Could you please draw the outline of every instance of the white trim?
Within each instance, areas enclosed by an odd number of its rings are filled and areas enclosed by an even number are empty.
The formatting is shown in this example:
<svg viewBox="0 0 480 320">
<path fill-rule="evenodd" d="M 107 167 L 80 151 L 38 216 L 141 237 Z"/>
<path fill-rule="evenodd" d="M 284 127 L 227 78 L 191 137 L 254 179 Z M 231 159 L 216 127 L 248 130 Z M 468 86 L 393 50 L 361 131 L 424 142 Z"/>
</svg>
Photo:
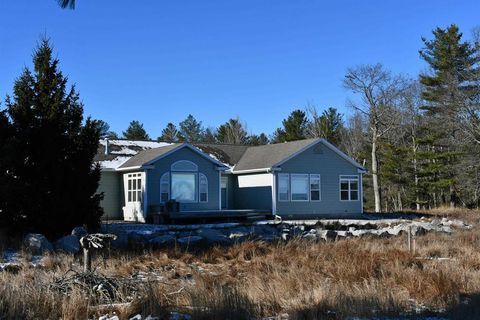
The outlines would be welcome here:
<svg viewBox="0 0 480 320">
<path fill-rule="evenodd" d="M 350 174 L 343 174 L 339 176 L 338 184 L 339 188 L 339 201 L 344 202 L 355 202 L 360 200 L 360 177 L 358 177 L 362 175 L 357 175 L 353 174 L 349 175 Z M 348 181 L 348 200 L 342 200 L 341 195 L 341 191 L 342 191 L 341 187 L 341 183 L 342 179 Z M 351 196 L 350 181 L 354 181 L 355 179 L 357 182 L 357 200 L 350 200 Z M 356 177 L 356 179 L 354 178 L 346 178 L 349 177 Z M 362 207 L 363 209 L 363 204 Z"/>
<path fill-rule="evenodd" d="M 361 165 L 343 152 L 339 149 L 330 143 L 325 139 L 323 138 L 319 138 L 321 139 L 316 139 L 310 144 L 302 148 L 298 151 L 289 156 L 281 161 L 273 165 L 272 164 L 272 168 L 278 167 L 279 166 L 290 160 L 303 152 L 311 147 L 316 145 L 320 143 L 322 143 L 333 151 L 338 155 L 359 169 L 362 170 L 366 171 L 366 169 Z"/>
<path fill-rule="evenodd" d="M 272 171 L 272 169 L 270 168 L 263 168 L 255 169 L 241 170 L 235 171 L 235 168 L 233 168 L 232 171 L 233 174 L 237 174 L 254 173 L 258 173 L 265 172 L 267 173 Z"/>
<path fill-rule="evenodd" d="M 150 166 L 135 166 L 131 167 L 119 168 L 115 169 L 115 171 L 131 171 L 147 169 L 153 169 L 156 167 L 148 165 Z"/>
<path fill-rule="evenodd" d="M 147 177 L 147 169 L 145 169 L 144 172 L 142 182 L 142 199 L 141 199 L 143 203 L 143 213 L 144 221 L 146 221 L 147 214 L 148 208 L 148 202 Z"/>
<path fill-rule="evenodd" d="M 162 201 L 162 194 L 165 193 L 167 194 L 167 199 L 166 201 L 170 200 L 171 188 L 171 182 L 170 171 L 167 171 L 160 176 L 160 198 L 160 203 L 164 203 L 166 202 Z M 166 177 L 168 184 L 166 192 L 162 192 L 162 191 L 166 191 L 162 189 L 162 181 L 164 178 L 165 177 Z"/>
<path fill-rule="evenodd" d="M 291 173 L 290 176 L 290 201 L 293 202 L 309 202 L 310 200 L 310 183 L 309 174 L 307 173 Z M 306 176 L 307 180 L 308 189 L 306 195 L 307 195 L 307 199 L 294 200 L 292 194 L 293 196 L 292 187 L 292 181 L 294 176 Z"/>
<path fill-rule="evenodd" d="M 278 201 L 281 202 L 290 202 L 290 195 L 291 197 L 290 190 L 291 189 L 290 182 L 290 174 L 288 173 L 279 173 L 278 176 L 278 183 L 280 183 L 281 176 L 282 177 L 286 177 L 287 179 L 287 187 L 288 185 L 287 195 L 288 199 L 286 200 L 282 200 L 280 196 L 280 186 L 279 186 L 277 191 Z"/>
<path fill-rule="evenodd" d="M 277 203 L 276 180 L 276 173 L 274 172 L 272 172 L 272 210 L 272 214 L 276 214 L 277 210 Z"/>
</svg>

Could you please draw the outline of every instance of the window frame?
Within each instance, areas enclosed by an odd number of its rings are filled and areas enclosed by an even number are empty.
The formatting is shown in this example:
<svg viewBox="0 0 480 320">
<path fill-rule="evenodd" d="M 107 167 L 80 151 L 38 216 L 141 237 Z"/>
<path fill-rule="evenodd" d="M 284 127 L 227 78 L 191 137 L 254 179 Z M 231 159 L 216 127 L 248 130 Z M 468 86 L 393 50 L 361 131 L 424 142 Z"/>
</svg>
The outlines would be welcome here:
<svg viewBox="0 0 480 320">
<path fill-rule="evenodd" d="M 317 202 L 322 201 L 322 197 L 321 192 L 322 188 L 321 183 L 321 175 L 319 174 L 309 174 L 309 191 L 310 201 L 313 202 Z M 316 189 L 312 189 L 312 177 L 318 177 L 318 190 Z M 312 199 L 312 191 L 318 191 L 319 195 L 319 198 L 317 199 Z"/>
<path fill-rule="evenodd" d="M 309 174 L 307 173 L 293 173 L 291 174 L 290 175 L 290 201 L 293 202 L 309 202 L 310 200 L 310 183 Z M 306 178 L 307 188 L 306 195 L 306 199 L 293 199 L 293 186 L 292 188 L 293 182 L 293 178 L 298 177 L 300 177 L 301 176 L 305 178 Z"/>
<path fill-rule="evenodd" d="M 209 186 L 208 184 L 208 180 L 207 176 L 203 173 L 199 172 L 201 173 L 198 173 L 198 202 L 201 203 L 208 203 L 209 194 L 208 190 Z M 204 181 L 205 192 L 202 192 L 201 190 L 202 186 L 202 178 L 204 179 L 203 183 Z M 202 196 L 201 198 L 202 193 L 206 193 L 205 194 L 206 196 L 205 200 L 202 201 Z"/>
<path fill-rule="evenodd" d="M 128 203 L 141 203 L 143 200 L 143 182 L 142 173 L 128 173 L 127 176 L 127 182 L 126 189 L 127 187 L 126 193 L 127 197 L 125 202 Z"/>
<path fill-rule="evenodd" d="M 171 188 L 170 173 L 169 171 L 164 173 L 163 173 L 161 177 L 160 178 L 160 203 L 165 203 L 170 200 Z M 163 194 L 167 194 L 167 200 L 165 201 L 163 201 L 162 196 Z M 166 190 L 164 190 L 163 185 L 165 182 L 166 184 Z M 165 179 L 166 181 L 163 180 Z"/>
<path fill-rule="evenodd" d="M 291 186 L 290 185 L 290 174 L 288 173 L 279 173 L 278 176 L 278 186 L 277 197 L 279 202 L 289 202 L 291 198 L 289 197 L 291 196 L 290 193 Z M 287 182 L 287 192 L 286 190 L 287 199 L 282 199 L 281 197 L 280 182 L 282 178 L 286 178 Z"/>
<path fill-rule="evenodd" d="M 340 175 L 339 178 L 339 200 L 343 202 L 352 202 L 359 201 L 360 199 L 360 179 L 358 175 Z M 348 199 L 342 199 L 342 191 L 347 191 L 348 197 Z M 341 184 L 342 186 L 342 181 L 347 183 L 348 185 L 348 189 L 342 189 Z M 351 199 L 352 197 L 351 198 L 352 191 L 357 192 L 357 199 Z M 352 181 L 357 183 L 357 188 L 352 190 L 351 186 Z"/>
<path fill-rule="evenodd" d="M 188 203 L 198 203 L 199 201 L 198 196 L 198 174 L 197 172 L 179 171 L 173 171 L 171 172 L 170 173 L 170 195 L 171 199 L 177 201 L 177 202 Z M 194 195 L 195 199 L 193 200 L 181 200 L 173 198 L 173 176 L 177 174 L 180 175 L 193 175 L 194 177 L 194 186 L 195 190 L 194 191 Z"/>
</svg>

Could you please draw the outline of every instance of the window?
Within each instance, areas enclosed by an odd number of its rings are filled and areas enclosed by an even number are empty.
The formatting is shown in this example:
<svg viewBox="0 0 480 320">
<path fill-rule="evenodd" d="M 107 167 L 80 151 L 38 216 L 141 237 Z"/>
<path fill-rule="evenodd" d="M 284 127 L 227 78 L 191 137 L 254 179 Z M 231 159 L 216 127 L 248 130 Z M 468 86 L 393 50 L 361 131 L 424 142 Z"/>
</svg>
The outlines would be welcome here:
<svg viewBox="0 0 480 320">
<path fill-rule="evenodd" d="M 160 194 L 161 202 L 165 203 L 166 202 L 170 199 L 170 174 L 168 171 L 161 176 L 160 183 Z"/>
<path fill-rule="evenodd" d="M 142 174 L 140 173 L 132 173 L 127 175 L 127 202 L 141 202 L 142 194 L 142 182 L 141 178 Z"/>
<path fill-rule="evenodd" d="M 310 200 L 313 201 L 320 201 L 321 198 L 320 193 L 320 186 L 321 184 L 320 179 L 320 175 L 318 174 L 310 174 Z"/>
<path fill-rule="evenodd" d="M 196 173 L 181 173 L 171 172 L 171 195 L 172 199 L 179 201 L 188 201 L 193 202 L 197 201 L 196 196 Z"/>
<path fill-rule="evenodd" d="M 290 188 L 289 187 L 290 183 L 289 182 L 289 174 L 279 174 L 278 176 L 279 180 L 278 185 L 278 193 L 279 201 L 289 201 Z"/>
<path fill-rule="evenodd" d="M 354 175 L 350 176 L 344 175 L 345 176 L 340 176 L 340 199 L 343 201 L 357 201 L 359 198 L 359 182 L 358 176 Z"/>
<path fill-rule="evenodd" d="M 200 173 L 199 174 L 199 201 L 202 202 L 208 202 L 208 180 L 206 176 L 204 174 Z"/>
<path fill-rule="evenodd" d="M 308 201 L 309 199 L 309 175 L 307 174 L 291 174 L 291 200 L 294 201 Z"/>
<path fill-rule="evenodd" d="M 194 163 L 190 161 L 186 160 L 179 160 L 171 165 L 171 171 L 181 171 L 194 172 L 198 171 L 198 166 Z"/>
</svg>

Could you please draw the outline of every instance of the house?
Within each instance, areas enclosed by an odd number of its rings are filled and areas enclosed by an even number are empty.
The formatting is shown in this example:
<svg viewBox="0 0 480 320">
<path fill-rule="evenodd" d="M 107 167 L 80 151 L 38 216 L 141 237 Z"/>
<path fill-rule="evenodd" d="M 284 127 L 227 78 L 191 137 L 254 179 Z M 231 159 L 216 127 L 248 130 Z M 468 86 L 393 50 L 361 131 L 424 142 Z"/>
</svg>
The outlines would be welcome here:
<svg viewBox="0 0 480 320">
<path fill-rule="evenodd" d="M 153 142 L 114 140 L 102 140 L 97 158 L 102 168 L 102 175 L 98 192 L 104 192 L 103 206 L 106 219 L 120 219 L 145 222 L 148 216 L 161 210 L 171 198 L 179 202 L 179 212 L 195 215 L 207 212 L 222 215 L 244 210 L 267 212 L 288 219 L 349 216 L 363 214 L 363 203 L 362 174 L 367 171 L 358 163 L 324 139 L 308 139 L 283 143 L 258 146 L 195 144 L 182 143 L 172 144 Z"/>
</svg>

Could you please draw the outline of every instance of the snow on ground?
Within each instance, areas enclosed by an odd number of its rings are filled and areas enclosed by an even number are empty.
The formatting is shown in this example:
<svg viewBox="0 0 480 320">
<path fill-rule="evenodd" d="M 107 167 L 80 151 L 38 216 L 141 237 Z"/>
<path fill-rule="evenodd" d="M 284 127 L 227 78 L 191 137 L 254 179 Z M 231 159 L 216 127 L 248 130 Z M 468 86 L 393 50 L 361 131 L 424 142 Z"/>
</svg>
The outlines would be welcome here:
<svg viewBox="0 0 480 320">
<path fill-rule="evenodd" d="M 17 251 L 12 250 L 14 249 L 6 249 L 3 253 L 3 257 L 0 256 L 0 272 L 4 270 L 6 268 L 10 266 L 17 266 L 21 264 L 21 254 Z M 41 265 L 42 256 L 34 255 L 31 259 L 30 264 L 31 266 L 36 267 L 40 265 Z"/>
</svg>

